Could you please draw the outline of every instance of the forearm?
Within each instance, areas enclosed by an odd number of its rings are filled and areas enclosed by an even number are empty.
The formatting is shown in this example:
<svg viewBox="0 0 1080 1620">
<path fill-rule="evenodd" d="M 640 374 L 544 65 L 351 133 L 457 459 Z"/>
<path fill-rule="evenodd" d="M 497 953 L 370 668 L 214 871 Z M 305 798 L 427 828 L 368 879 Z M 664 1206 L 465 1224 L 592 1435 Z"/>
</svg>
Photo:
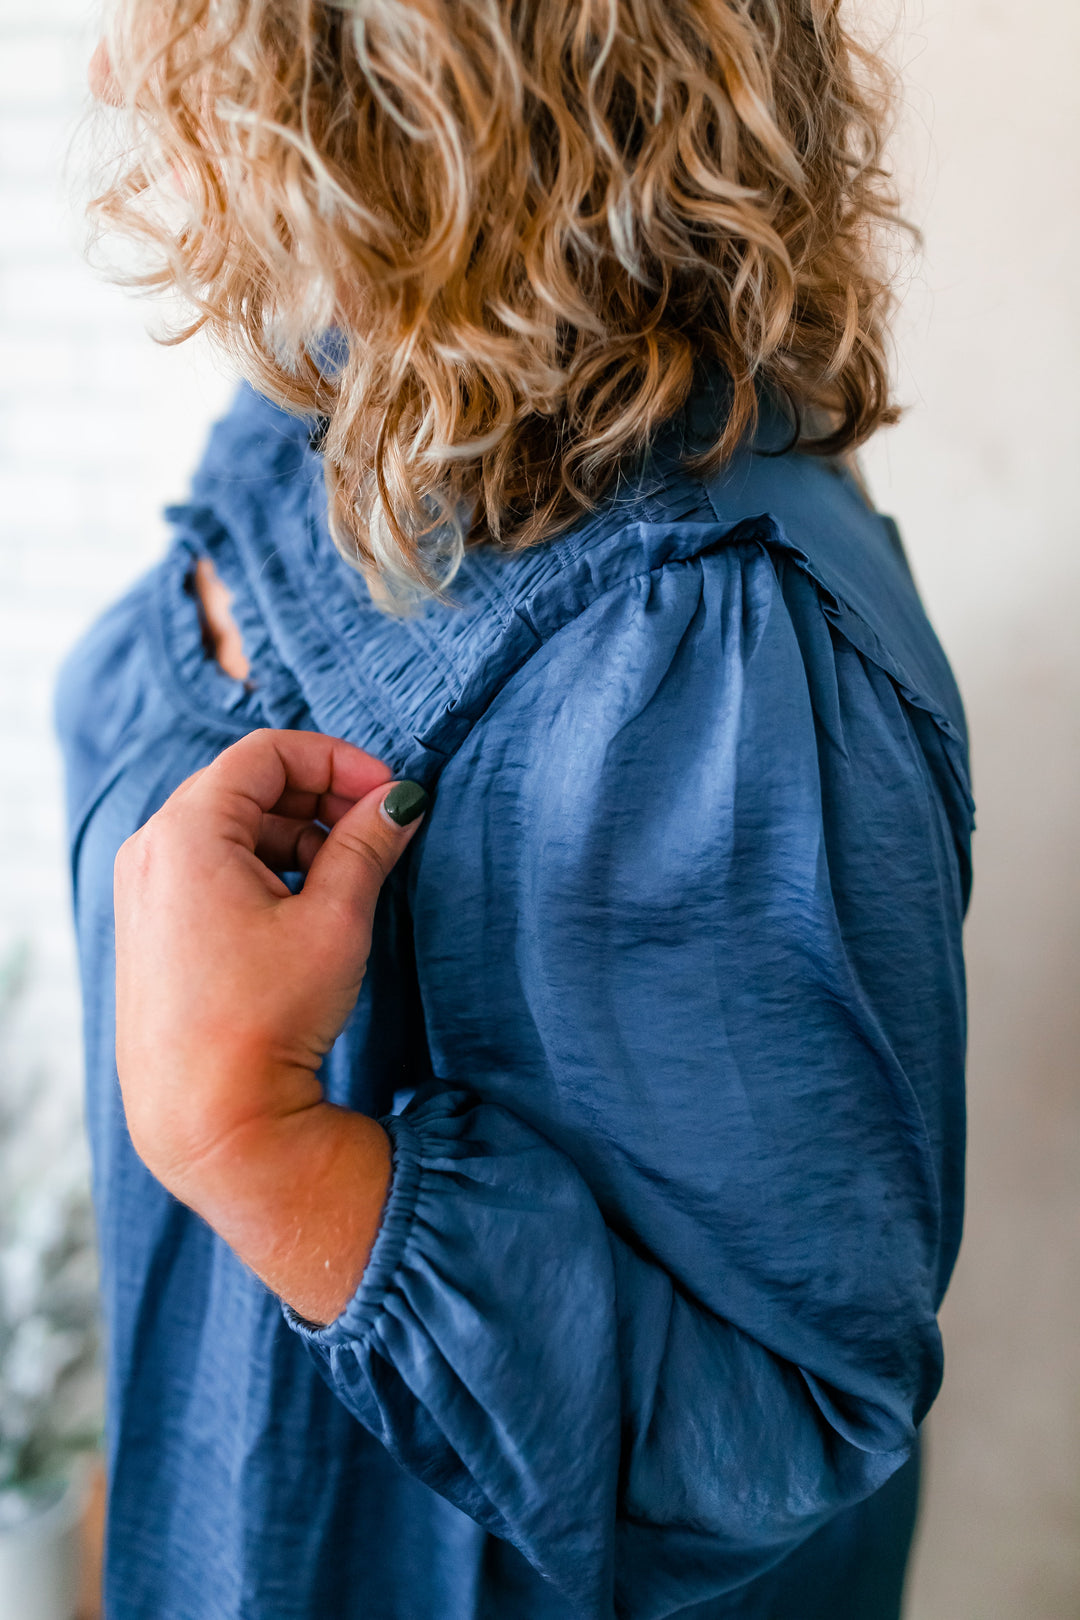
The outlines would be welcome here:
<svg viewBox="0 0 1080 1620">
<path fill-rule="evenodd" d="M 416 829 L 428 796 L 415 782 L 389 784 L 389 768 L 350 744 L 318 733 L 265 730 L 253 731 L 185 781 L 120 849 L 115 866 L 117 1069 L 131 1141 L 148 1169 L 172 1194 L 200 1214 L 262 1280 L 309 1321 L 330 1322 L 357 1288 L 374 1243 L 390 1179 L 389 1139 L 375 1121 L 324 1101 L 318 1071 L 355 1005 L 366 967 L 373 918 L 382 884 Z M 304 872 L 301 891 L 291 891 L 280 872 Z"/>
<path fill-rule="evenodd" d="M 323 1102 L 273 1129 L 261 1123 L 256 1134 L 237 1133 L 221 1146 L 177 1194 L 196 1210 L 256 1275 L 300 1316 L 317 1326 L 334 1320 L 359 1285 L 375 1241 L 390 1182 L 391 1158 L 389 1137 L 376 1121 Z"/>
</svg>

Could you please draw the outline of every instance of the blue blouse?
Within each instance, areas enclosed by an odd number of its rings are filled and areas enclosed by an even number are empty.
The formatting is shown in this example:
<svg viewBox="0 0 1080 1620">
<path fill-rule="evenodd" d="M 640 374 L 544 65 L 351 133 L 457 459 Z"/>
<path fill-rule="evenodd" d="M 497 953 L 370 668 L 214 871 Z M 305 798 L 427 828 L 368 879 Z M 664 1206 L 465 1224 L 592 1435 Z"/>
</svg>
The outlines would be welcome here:
<svg viewBox="0 0 1080 1620">
<path fill-rule="evenodd" d="M 66 758 L 108 1363 L 107 1620 L 841 1620 L 895 1620 L 915 1510 L 918 1431 L 942 1377 L 936 1314 L 958 1249 L 962 1205 L 964 996 L 961 944 L 971 821 L 963 712 L 951 674 L 919 603 L 895 532 L 838 467 L 780 450 L 787 426 L 766 410 L 757 442 L 716 478 L 694 476 L 682 460 L 720 408 L 704 388 L 597 512 L 550 543 L 513 556 L 473 549 L 446 604 L 397 619 L 380 614 L 328 538 L 320 462 L 303 426 L 245 389 L 214 434 L 167 556 L 91 629 L 66 662 L 56 711 Z M 117 846 L 189 775 L 240 734 L 260 725 L 314 728 L 352 740 L 435 790 L 434 808 L 382 895 L 364 993 L 323 1069 L 330 1099 L 385 1119 L 395 1151 L 391 1192 L 367 1274 L 339 1318 L 317 1331 L 280 1304 L 201 1220 L 162 1189 L 132 1152 L 114 1068 L 112 865 Z M 204 654 L 190 571 L 207 553 L 230 588 L 253 679 L 236 683 Z"/>
</svg>

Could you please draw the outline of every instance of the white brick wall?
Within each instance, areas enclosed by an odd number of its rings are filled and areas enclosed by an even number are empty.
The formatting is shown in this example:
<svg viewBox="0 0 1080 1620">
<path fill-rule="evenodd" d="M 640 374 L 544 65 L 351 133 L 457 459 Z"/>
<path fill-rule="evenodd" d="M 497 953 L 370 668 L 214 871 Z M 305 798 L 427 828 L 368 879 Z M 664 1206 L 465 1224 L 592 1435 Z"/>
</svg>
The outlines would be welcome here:
<svg viewBox="0 0 1080 1620">
<path fill-rule="evenodd" d="M 20 1030 L 57 1084 L 69 1090 L 74 1114 L 81 1083 L 79 1017 L 69 916 L 58 757 L 50 728 L 52 688 L 57 664 L 83 626 L 159 553 L 164 537 L 160 507 L 181 493 L 210 418 L 225 405 L 231 385 L 196 348 L 164 349 L 146 338 L 149 307 L 95 277 L 82 256 L 83 227 L 78 201 L 88 142 L 80 121 L 87 104 L 85 65 L 95 35 L 92 12 L 74 0 L 0 0 L 0 761 L 0 851 L 0 948 L 17 937 L 30 940 L 36 967 Z"/>
</svg>

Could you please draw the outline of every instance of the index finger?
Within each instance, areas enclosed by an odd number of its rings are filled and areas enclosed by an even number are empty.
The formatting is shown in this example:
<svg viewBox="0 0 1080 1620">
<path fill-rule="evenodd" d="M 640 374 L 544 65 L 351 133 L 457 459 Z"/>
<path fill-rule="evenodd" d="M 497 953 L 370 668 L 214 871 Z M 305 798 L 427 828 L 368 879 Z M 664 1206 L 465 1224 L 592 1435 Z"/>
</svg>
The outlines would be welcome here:
<svg viewBox="0 0 1080 1620">
<path fill-rule="evenodd" d="M 221 831 L 239 838 L 254 850 L 259 839 L 264 816 L 279 809 L 282 802 L 305 802 L 315 806 L 337 800 L 354 801 L 364 797 L 373 789 L 394 779 L 391 769 L 380 760 L 349 743 L 320 733 L 266 728 L 253 731 L 229 747 L 191 782 L 187 803 L 195 799 L 203 813 L 221 813 L 227 825 Z"/>
</svg>

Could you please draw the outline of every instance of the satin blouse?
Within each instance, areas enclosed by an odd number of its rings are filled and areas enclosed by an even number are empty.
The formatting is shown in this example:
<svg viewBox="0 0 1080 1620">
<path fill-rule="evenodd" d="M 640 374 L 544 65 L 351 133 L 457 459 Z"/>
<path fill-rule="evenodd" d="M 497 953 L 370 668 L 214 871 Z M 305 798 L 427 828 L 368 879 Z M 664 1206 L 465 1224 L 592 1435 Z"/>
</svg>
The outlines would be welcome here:
<svg viewBox="0 0 1080 1620">
<path fill-rule="evenodd" d="M 75 908 L 85 1004 L 87 1091 L 108 1357 L 107 1620 L 896 1620 L 916 1498 L 919 1429 L 942 1378 L 937 1313 L 957 1251 L 962 1211 L 964 1002 L 961 926 L 968 893 L 971 809 L 963 712 L 951 673 L 918 599 L 897 535 L 839 466 L 782 450 L 787 424 L 767 409 L 756 441 L 714 478 L 691 473 L 684 453 L 715 427 L 716 394 L 701 390 L 597 511 L 547 543 L 514 555 L 472 548 L 446 602 L 395 619 L 379 611 L 329 539 L 319 453 L 305 426 L 245 389 L 214 432 L 165 556 L 83 637 L 63 668 L 56 709 L 67 769 Z M 384 1119 L 394 1147 L 391 1191 L 365 1278 L 337 1320 L 318 1330 L 301 1321 L 141 1165 L 126 1132 L 114 1061 L 112 864 L 118 846 L 192 772 L 253 726 L 310 727 L 351 740 L 434 792 L 432 811 L 383 892 L 361 1001 L 322 1070 L 330 1099 Z M 205 554 L 231 589 L 251 679 L 233 681 L 205 653 L 190 575 Z"/>
</svg>

